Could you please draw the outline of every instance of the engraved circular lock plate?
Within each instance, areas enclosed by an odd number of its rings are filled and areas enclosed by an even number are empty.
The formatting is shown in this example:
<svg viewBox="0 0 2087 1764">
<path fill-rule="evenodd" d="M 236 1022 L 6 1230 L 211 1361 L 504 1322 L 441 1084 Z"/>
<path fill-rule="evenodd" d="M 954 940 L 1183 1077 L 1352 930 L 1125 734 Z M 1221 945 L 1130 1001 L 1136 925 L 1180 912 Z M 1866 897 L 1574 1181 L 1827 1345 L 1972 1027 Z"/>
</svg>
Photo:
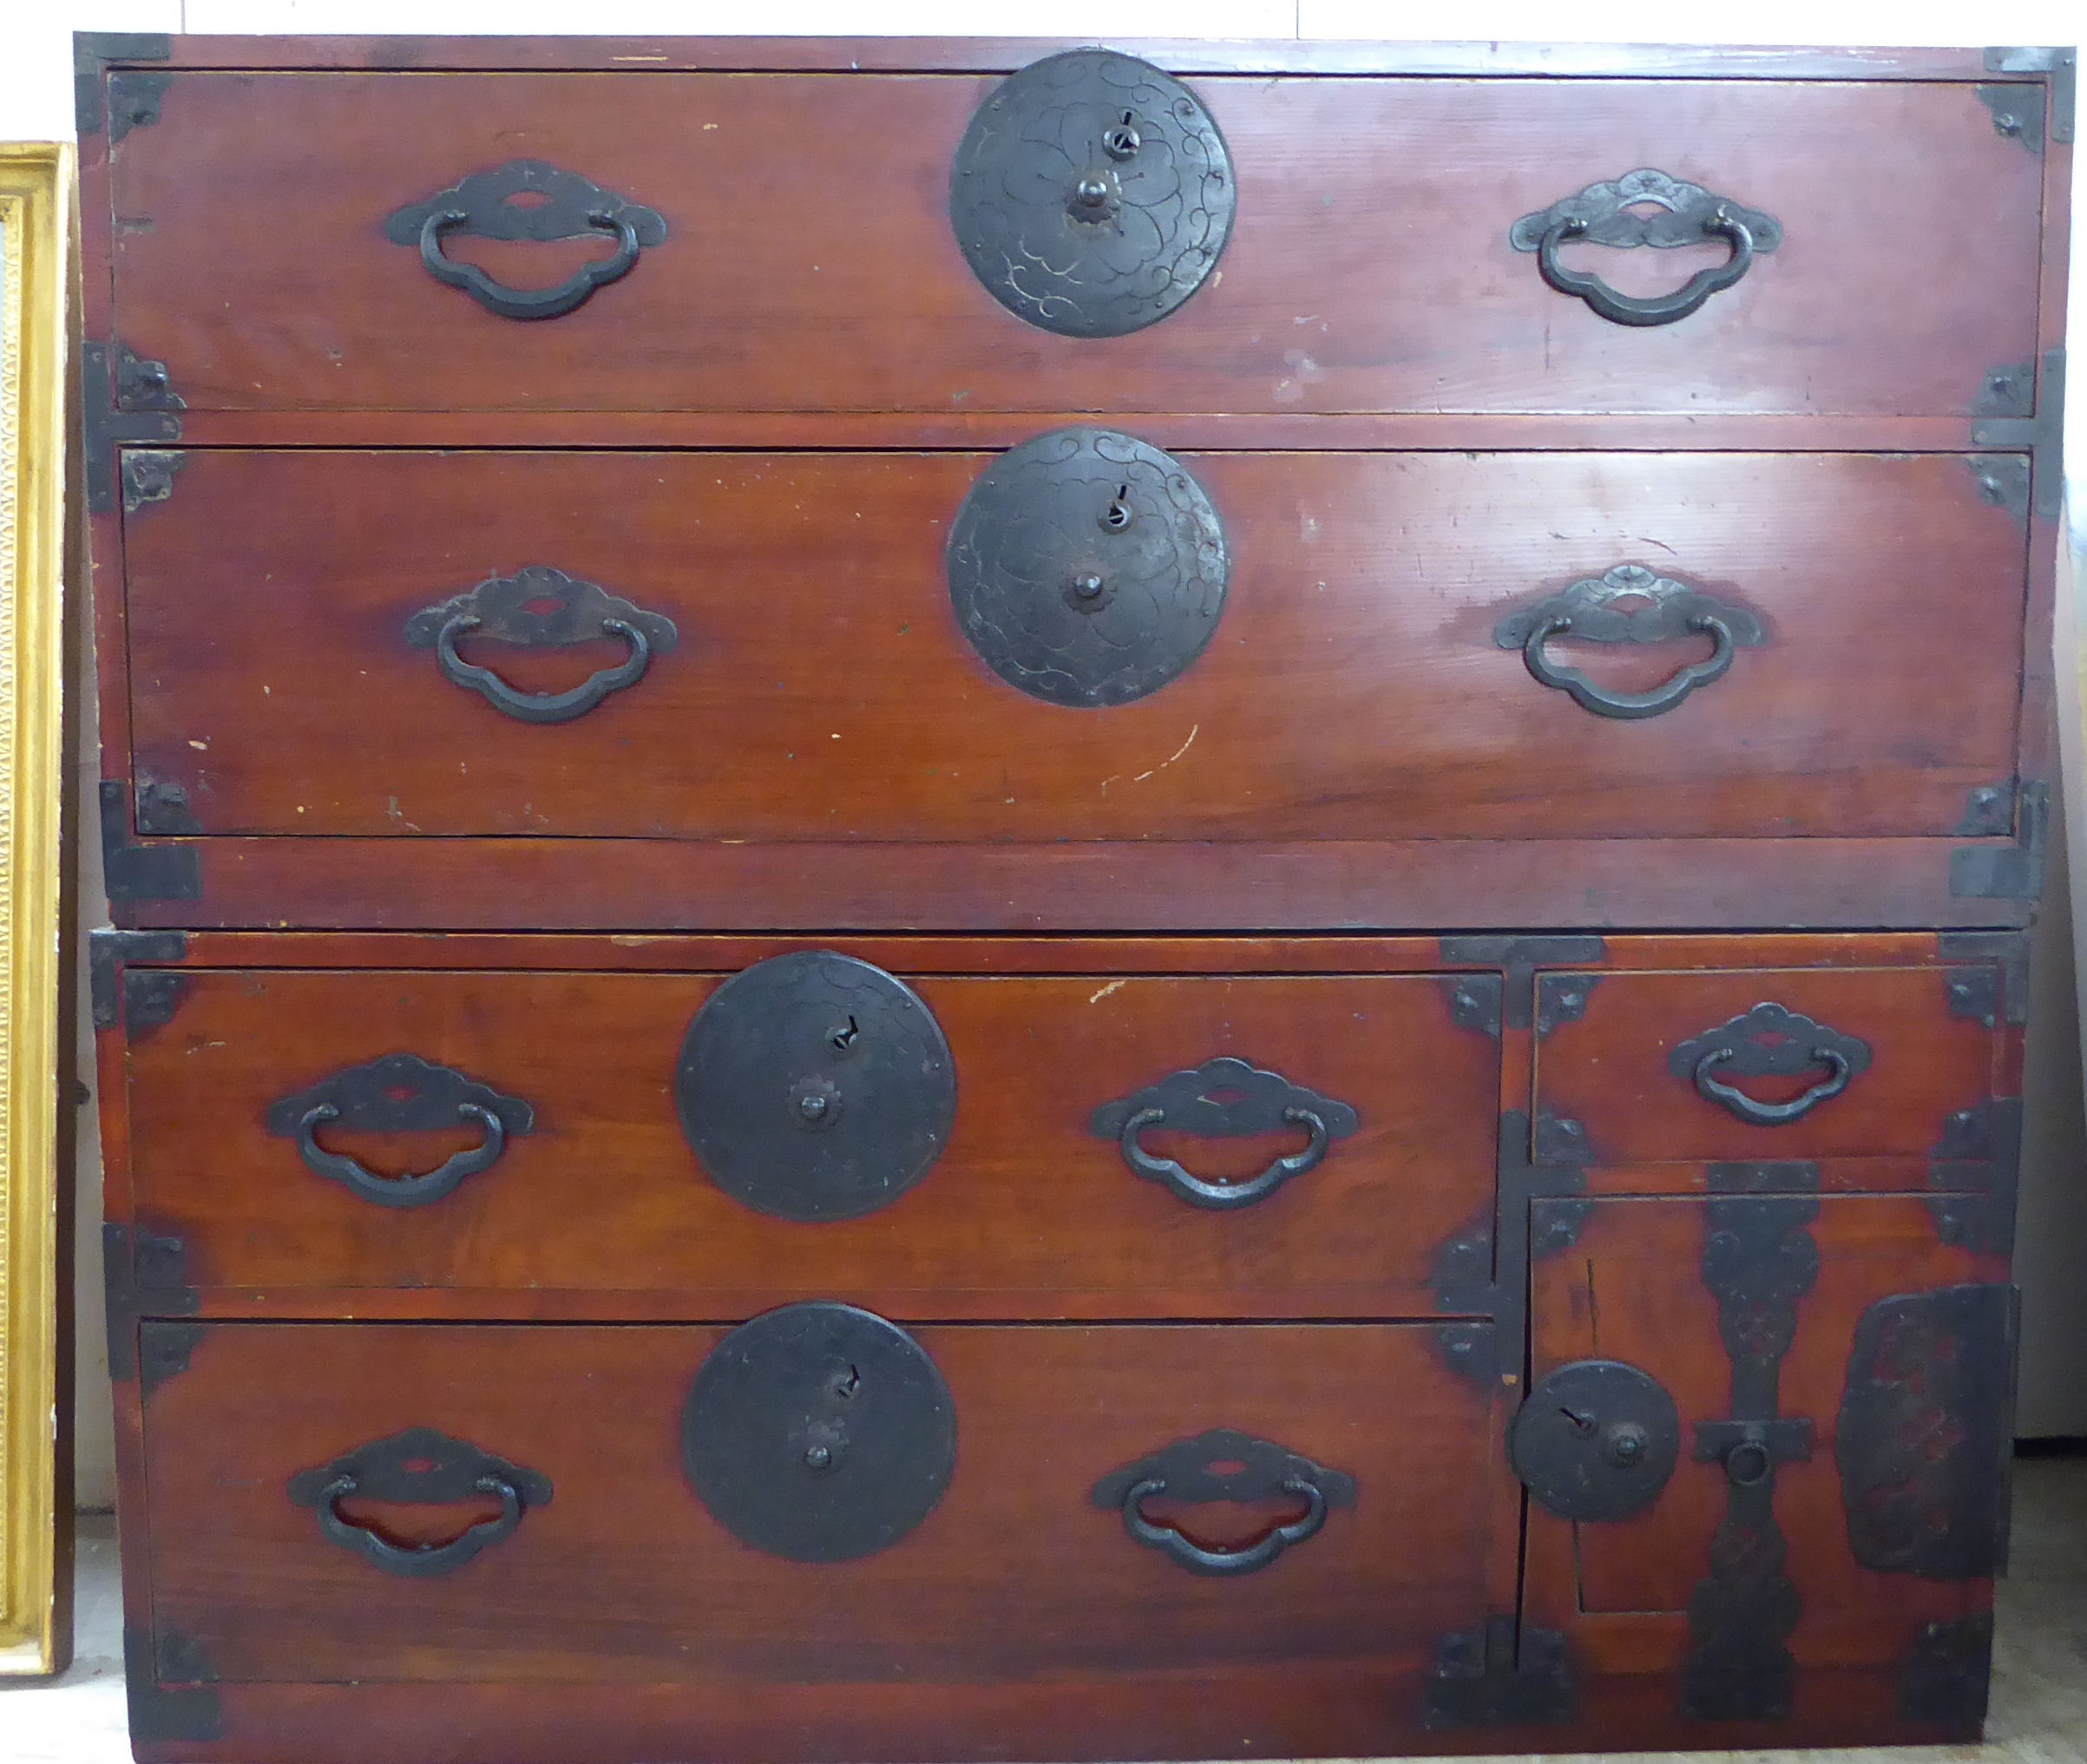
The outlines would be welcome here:
<svg viewBox="0 0 2087 1764">
<path fill-rule="evenodd" d="M 1512 1466 L 1538 1503 L 1559 1517 L 1585 1523 L 1626 1518 L 1649 1506 L 1665 1486 L 1677 1462 L 1681 1431 L 1675 1403 L 1662 1385 L 1640 1369 L 1622 1362 L 1594 1360 L 1563 1365 L 1536 1384 L 1509 1426 L 1508 1450 Z"/>
<path fill-rule="evenodd" d="M 997 675 L 1032 697 L 1071 708 L 1119 705 L 1148 696 L 1185 672 L 1209 645 L 1224 607 L 1229 565 L 1223 530 L 1209 498 L 1178 460 L 1134 437 L 1105 430 L 1064 429 L 1035 437 L 1003 455 L 973 484 L 953 523 L 946 564 L 953 609 L 963 635 Z"/>
<path fill-rule="evenodd" d="M 883 1550 L 917 1527 L 938 1504 L 955 1465 L 955 1413 L 949 1390 L 930 1357 L 903 1329 L 866 1311 L 835 1302 L 804 1302 L 769 1312 L 732 1330 L 713 1349 L 697 1373 L 683 1414 L 683 1455 L 686 1478 L 710 1513 L 744 1544 L 792 1561 L 835 1564 Z"/>
<path fill-rule="evenodd" d="M 866 962 L 830 952 L 805 950 L 765 961 L 727 980 L 704 1004 L 686 1036 L 674 1083 L 684 1134 L 711 1179 L 732 1197 L 764 1213 L 801 1223 L 851 1219 L 890 1203 L 922 1179 L 940 1155 L 955 1118 L 956 1076 L 948 1041 L 923 1000 L 898 980 Z"/>
<path fill-rule="evenodd" d="M 1002 81 L 974 115 L 954 160 L 949 208 L 955 237 L 971 268 L 995 300 L 1029 323 L 1062 336 L 1113 337 L 1140 330 L 1174 311 L 1210 277 L 1230 235 L 1236 209 L 1235 180 L 1224 141 L 1211 115 L 1187 87 L 1146 62 L 1105 49 L 1060 53 L 1034 63 Z"/>
</svg>

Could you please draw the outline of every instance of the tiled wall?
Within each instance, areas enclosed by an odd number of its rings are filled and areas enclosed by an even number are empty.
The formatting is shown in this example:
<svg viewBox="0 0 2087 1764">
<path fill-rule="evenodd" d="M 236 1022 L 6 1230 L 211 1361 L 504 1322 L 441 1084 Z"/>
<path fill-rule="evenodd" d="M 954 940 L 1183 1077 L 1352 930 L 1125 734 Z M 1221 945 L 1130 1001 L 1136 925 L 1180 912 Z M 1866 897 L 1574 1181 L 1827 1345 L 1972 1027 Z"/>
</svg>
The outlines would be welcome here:
<svg viewBox="0 0 2087 1764">
<path fill-rule="evenodd" d="M 678 35 L 988 35 L 1097 39 L 1275 36 L 1736 43 L 2070 43 L 2087 36 L 2087 0 L 2002 0 L 1978 9 L 1923 0 L 1734 0 L 1678 9 L 1669 0 L 1590 0 L 1573 7 L 1538 0 L 1473 0 L 1455 10 L 1381 0 L 755 0 L 755 4 L 704 0 L 0 0 L 0 140 L 64 138 L 73 132 L 70 36 L 75 30 L 178 32 Z M 2060 1235 L 2038 1236 L 2041 1255 L 2058 1263 L 2039 1350 L 2038 1308 L 2031 1299 L 2026 1429 L 2087 1433 L 2087 1387 L 2077 1344 L 2087 1331 L 2087 1174 L 2083 1174 L 2077 1097 L 2066 1096 L 2044 1135 L 2051 1171 L 2041 1211 Z M 82 1506 L 108 1505 L 114 1495 L 100 1299 L 98 1152 L 90 1109 L 84 1112 L 80 1175 L 78 1493 Z M 90 744 L 81 762 L 83 887 L 90 923 L 98 920 L 99 854 L 94 848 L 94 764 Z M 2087 176 L 2076 188 L 2073 331 L 2087 310 Z M 2077 392 L 2070 412 L 2068 456 L 2087 466 L 2087 391 Z M 2075 521 L 2087 524 L 2087 494 L 2074 491 Z"/>
</svg>

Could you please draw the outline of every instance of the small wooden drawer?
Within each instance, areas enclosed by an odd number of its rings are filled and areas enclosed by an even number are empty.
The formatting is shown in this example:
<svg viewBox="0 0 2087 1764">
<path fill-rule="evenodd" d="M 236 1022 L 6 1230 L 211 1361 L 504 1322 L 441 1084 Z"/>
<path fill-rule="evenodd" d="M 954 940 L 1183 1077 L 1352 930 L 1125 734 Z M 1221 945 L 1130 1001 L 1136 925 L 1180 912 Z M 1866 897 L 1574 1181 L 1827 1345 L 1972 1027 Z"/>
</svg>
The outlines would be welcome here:
<svg viewBox="0 0 2087 1764">
<path fill-rule="evenodd" d="M 1537 1163 L 1617 1164 L 1834 1159 L 1894 1160 L 1900 1165 L 2009 1158 L 1994 1137 L 2006 1131 L 1993 1099 L 2002 1090 L 2003 1038 L 1992 1020 L 1993 995 L 1963 992 L 1965 969 L 1882 967 L 1844 969 L 1555 973 L 1538 980 L 1534 1134 Z"/>
<path fill-rule="evenodd" d="M 1244 977 L 889 974 L 848 956 L 799 951 L 722 978 L 716 974 L 203 970 L 133 975 L 127 1059 L 132 1196 L 141 1229 L 181 1244 L 185 1284 L 311 1299 L 330 1289 L 474 1291 L 508 1315 L 559 1293 L 616 1294 L 636 1315 L 745 1310 L 830 1291 L 937 1316 L 1429 1315 L 1441 1246 L 1492 1216 L 1500 1044 L 1470 1013 L 1500 994 L 1498 977 L 1382 974 Z"/>
<path fill-rule="evenodd" d="M 976 454 L 441 453 L 209 449 L 188 453 L 167 499 L 127 518 L 128 705 L 141 833 L 397 839 L 532 836 L 886 843 L 1946 837 L 1959 831 L 1970 795 L 2014 771 L 2025 536 L 2019 512 L 1988 503 L 1977 462 L 1957 456 L 1217 453 L 1173 460 L 1207 494 L 1229 561 L 1185 591 L 1139 535 L 1171 518 L 1158 469 L 1132 477 L 1135 529 L 1119 542 L 1098 528 L 1119 486 L 1091 461 L 1037 505 L 1074 509 L 1069 527 L 982 514 L 959 548 L 990 580 L 955 603 L 950 533 L 975 485 L 1007 457 Z M 1093 554 L 1100 649 L 1060 652 L 1087 633 L 1060 563 Z M 1147 587 L 1167 615 L 1140 623 Z"/>
<path fill-rule="evenodd" d="M 1497 1551 L 1515 1548 L 1488 1516 L 1504 1478 L 1491 1396 L 1445 1367 L 1424 1325 L 901 1327 L 849 1307 L 818 1303 L 765 1315 L 741 1327 L 147 1324 L 143 1459 L 158 1679 L 179 1682 L 203 1665 L 235 1717 L 244 1686 L 281 1682 L 678 1686 L 712 1721 L 732 1702 L 790 1694 L 815 1721 L 833 1687 L 865 1686 L 849 1731 L 878 1757 L 896 1751 L 879 1687 L 908 1683 L 916 1755 L 985 1755 L 978 1718 L 1029 1706 L 1040 1684 L 1091 1719 L 1135 1687 L 1198 1677 L 1195 1699 L 1160 1698 L 1197 1734 L 1209 1731 L 1191 1704 L 1227 1711 L 1233 1748 L 1281 1711 L 1303 1754 L 1362 1750 L 1368 1721 L 1387 1737 L 1419 1729 L 1422 1684 L 1445 1638 L 1480 1626 Z M 683 1754 L 714 1755 L 700 1720 L 678 1742 Z M 1297 1676 L 1335 1693 L 1306 1715 Z M 972 1753 L 952 1753 L 948 1722 L 966 1723 Z"/>
<path fill-rule="evenodd" d="M 1130 95 L 1149 145 L 1119 167 L 1104 158 L 1113 108 L 1060 104 L 1022 172 L 982 167 L 988 199 L 1035 198 L 1033 225 L 952 225 L 952 167 L 995 77 L 953 74 L 721 74 L 659 70 L 614 75 L 175 71 L 153 89 L 151 117 L 112 148 L 115 334 L 156 362 L 189 411 L 1559 412 L 1965 416 L 1985 411 L 1989 373 L 2035 357 L 2042 159 L 2001 133 L 1974 82 L 1203 77 Z M 1099 172 L 1116 277 L 1196 292 L 1132 315 L 1144 327 L 1119 335 L 1063 335 L 1046 326 L 1094 292 L 1058 274 L 1080 180 Z M 1559 279 L 1591 275 L 1624 298 L 1660 298 L 1737 259 L 1730 216 L 1746 221 L 1751 257 L 1735 282 L 1674 323 L 1631 322 L 1546 283 L 1539 250 L 1551 233 Z M 627 271 L 552 318 L 497 289 L 540 290 L 620 254 Z M 568 222 L 534 244 L 518 210 L 464 181 L 505 173 L 526 200 L 561 204 Z M 1199 102 L 1219 138 L 1174 139 L 1167 114 Z M 1653 239 L 1618 212 L 1645 189 L 1668 211 Z M 1584 239 L 1554 225 L 1565 203 L 1594 218 Z"/>
</svg>

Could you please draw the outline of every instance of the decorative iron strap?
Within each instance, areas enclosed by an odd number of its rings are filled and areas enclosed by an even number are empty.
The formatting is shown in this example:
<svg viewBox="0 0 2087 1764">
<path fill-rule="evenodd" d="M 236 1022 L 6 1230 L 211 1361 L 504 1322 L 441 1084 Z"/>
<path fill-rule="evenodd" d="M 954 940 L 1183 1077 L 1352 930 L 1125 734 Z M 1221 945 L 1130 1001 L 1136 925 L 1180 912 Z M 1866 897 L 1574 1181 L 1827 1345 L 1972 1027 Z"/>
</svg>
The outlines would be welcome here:
<svg viewBox="0 0 2087 1764">
<path fill-rule="evenodd" d="M 1703 1279 L 1718 1301 L 1721 1334 L 1732 1367 L 1729 1418 L 1697 1423 L 1695 1460 L 1722 1465 L 1727 1479 L 1727 1512 L 1710 1546 L 1710 1575 L 1697 1584 L 1688 1608 L 1692 1646 L 1683 1669 L 1683 1718 L 1710 1721 L 1783 1719 L 1791 1710 L 1796 1664 L 1786 1643 L 1801 1614 L 1798 1590 L 1785 1571 L 1786 1542 L 1773 1513 L 1776 1465 L 1812 1456 L 1814 1423 L 1778 1414 L 1780 1366 L 1796 1333 L 1796 1304 L 1817 1280 L 1820 1252 L 1809 1230 L 1820 1203 L 1807 1196 L 1716 1196 L 1707 1202 L 1709 1231 L 1702 1262 Z"/>
</svg>

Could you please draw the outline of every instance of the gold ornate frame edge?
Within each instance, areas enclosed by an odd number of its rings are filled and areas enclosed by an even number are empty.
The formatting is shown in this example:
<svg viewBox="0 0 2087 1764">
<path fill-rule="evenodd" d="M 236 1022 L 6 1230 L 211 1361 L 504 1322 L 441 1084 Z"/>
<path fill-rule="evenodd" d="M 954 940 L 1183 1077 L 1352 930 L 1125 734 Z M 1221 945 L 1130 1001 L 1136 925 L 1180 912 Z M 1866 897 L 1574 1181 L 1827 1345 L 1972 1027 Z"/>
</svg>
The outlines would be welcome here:
<svg viewBox="0 0 2087 1764">
<path fill-rule="evenodd" d="M 69 144 L 0 145 L 0 1675 L 58 1670 L 69 1656 L 70 1489 L 60 1484 L 67 1461 L 59 1302 L 62 1295 L 61 1180 L 62 1086 L 72 1064 L 62 1055 L 63 849 L 66 508 L 67 347 L 75 154 Z"/>
</svg>

